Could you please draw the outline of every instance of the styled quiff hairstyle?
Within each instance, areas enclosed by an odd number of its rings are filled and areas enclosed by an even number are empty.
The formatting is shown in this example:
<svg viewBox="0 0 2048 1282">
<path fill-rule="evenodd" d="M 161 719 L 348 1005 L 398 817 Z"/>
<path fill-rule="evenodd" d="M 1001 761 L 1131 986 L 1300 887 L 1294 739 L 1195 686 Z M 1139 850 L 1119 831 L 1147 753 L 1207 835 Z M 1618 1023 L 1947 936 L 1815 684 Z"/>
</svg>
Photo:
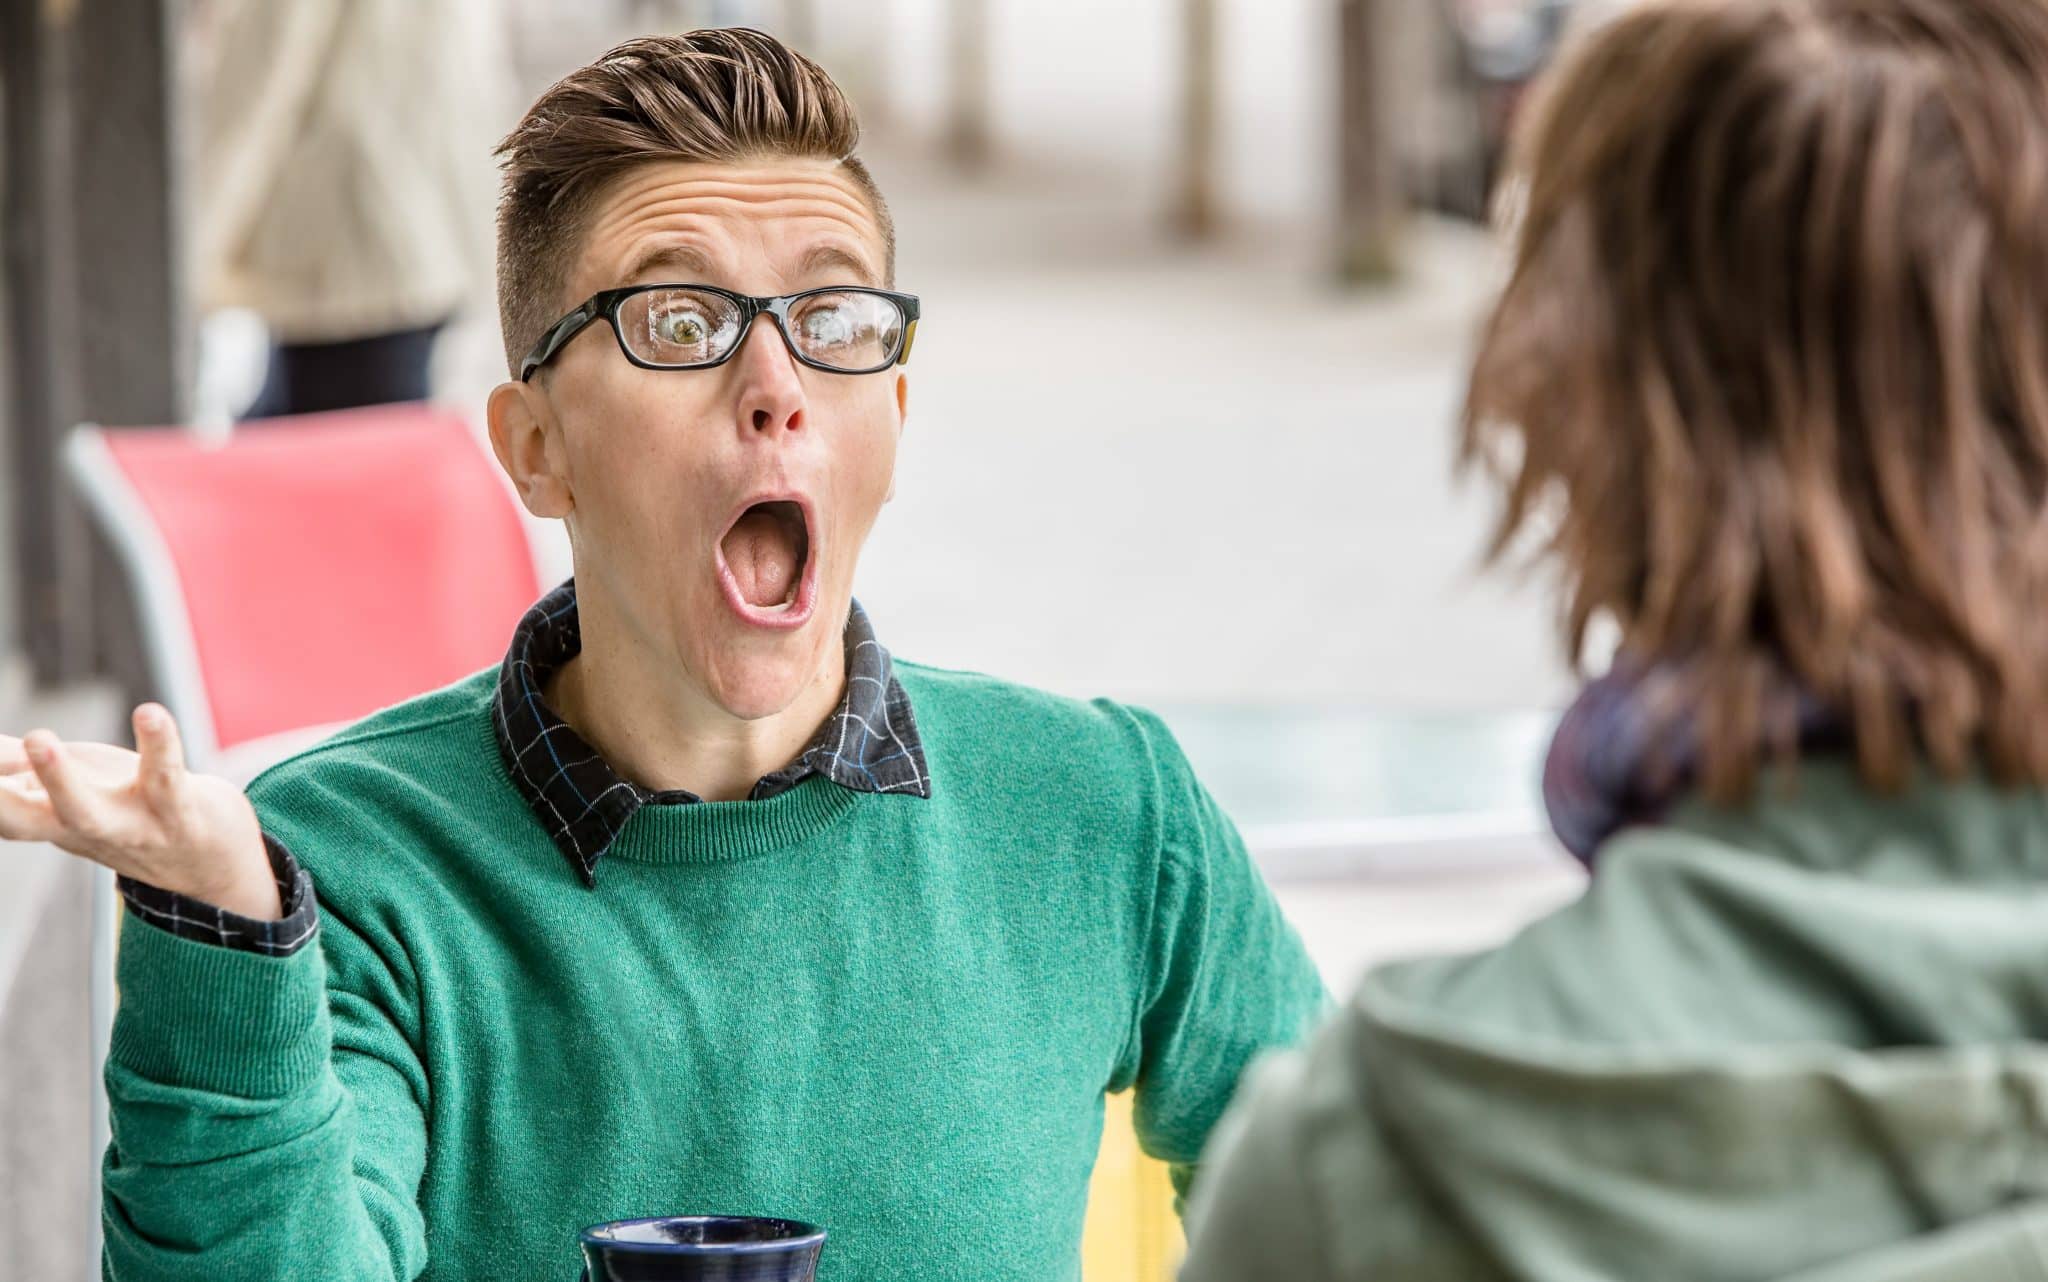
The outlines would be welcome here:
<svg viewBox="0 0 2048 1282">
<path fill-rule="evenodd" d="M 1583 663 L 1589 622 L 1604 614 L 1619 624 L 1620 660 L 1679 674 L 1708 793 L 1727 801 L 1747 794 L 1762 763 L 1791 756 L 1801 698 L 1842 718 L 1868 784 L 1903 787 L 1921 759 L 1950 776 L 1980 764 L 2001 781 L 2048 784 L 2048 4 L 2041 0 L 1649 0 L 1590 32 L 1558 65 L 1518 136 L 1510 208 L 1520 203 L 1513 272 L 1481 338 L 1464 411 L 1462 457 L 1497 474 L 1506 498 L 1493 555 L 1528 546 L 1563 573 L 1567 643 Z"/>
<path fill-rule="evenodd" d="M 662 161 L 737 163 L 772 157 L 836 160 L 870 203 L 884 242 L 884 283 L 893 281 L 895 248 L 893 224 L 880 191 L 854 152 L 860 136 L 856 113 L 840 89 L 817 64 L 761 31 L 728 27 L 641 38 L 621 44 L 547 89 L 497 149 L 504 173 L 497 232 L 498 299 L 508 366 L 516 374 L 519 361 L 573 300 L 564 297 L 568 272 L 599 196 L 611 182 L 638 165 Z"/>
</svg>

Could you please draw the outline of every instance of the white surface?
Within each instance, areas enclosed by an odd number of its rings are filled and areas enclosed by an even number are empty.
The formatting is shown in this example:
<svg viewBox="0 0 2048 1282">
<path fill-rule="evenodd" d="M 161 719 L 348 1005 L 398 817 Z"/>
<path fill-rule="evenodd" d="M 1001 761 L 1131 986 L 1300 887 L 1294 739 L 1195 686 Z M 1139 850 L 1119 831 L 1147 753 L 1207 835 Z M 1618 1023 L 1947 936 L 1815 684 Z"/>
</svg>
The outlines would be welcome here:
<svg viewBox="0 0 2048 1282">
<path fill-rule="evenodd" d="M 1342 823 L 1257 825 L 1241 830 L 1247 846 L 1270 882 L 1320 881 L 1410 882 L 1516 874 L 1551 867 L 1561 851 L 1534 815 L 1508 813 L 1497 815 L 1399 817 Z"/>
<path fill-rule="evenodd" d="M 1552 862 L 1505 875 L 1455 876 L 1415 880 L 1306 882 L 1276 885 L 1275 892 L 1284 912 L 1295 926 L 1333 994 L 1347 996 L 1367 967 L 1403 957 L 1464 953 L 1502 943 L 1527 924 L 1575 899 L 1584 890 L 1585 874 L 1561 851 Z"/>
<path fill-rule="evenodd" d="M 0 843 L 0 879 L 4 879 L 4 892 L 0 892 L 0 1015 L 4 1015 L 4 1008 L 21 965 L 22 954 L 37 922 L 43 916 L 60 871 L 72 863 L 72 857 L 53 847 L 38 843 Z"/>
</svg>

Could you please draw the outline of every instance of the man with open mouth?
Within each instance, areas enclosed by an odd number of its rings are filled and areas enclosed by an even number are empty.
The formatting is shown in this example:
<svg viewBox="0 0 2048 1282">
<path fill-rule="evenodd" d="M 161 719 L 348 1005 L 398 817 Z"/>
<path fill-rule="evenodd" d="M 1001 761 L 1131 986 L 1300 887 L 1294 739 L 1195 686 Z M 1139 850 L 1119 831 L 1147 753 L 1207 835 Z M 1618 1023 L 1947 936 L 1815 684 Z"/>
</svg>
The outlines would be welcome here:
<svg viewBox="0 0 2048 1282">
<path fill-rule="evenodd" d="M 122 999 L 108 1070 L 114 1138 L 105 1167 L 106 1270 L 112 1279 L 569 1279 L 577 1228 L 602 1220 L 672 1213 L 772 1213 L 828 1228 L 821 1278 L 1040 1282 L 1077 1276 L 1083 1211 L 1107 1093 L 1135 1088 L 1140 1139 L 1188 1185 L 1204 1140 L 1254 1054 L 1298 1039 L 1324 1001 L 1320 982 L 1236 836 L 1156 717 L 1108 702 L 1079 704 L 985 678 L 893 661 L 851 595 L 859 553 L 892 488 L 919 300 L 893 288 L 893 232 L 841 93 L 816 66 L 757 32 L 703 31 L 624 44 L 548 90 L 503 145 L 499 294 L 511 376 L 488 401 L 492 445 L 527 509 L 568 524 L 576 575 L 530 609 L 498 667 L 378 714 L 240 789 L 184 770 L 174 724 L 158 706 L 136 710 L 138 754 L 36 734 L 0 741 L 0 837 L 52 841 L 117 870 L 131 909 L 118 964 Z"/>
</svg>

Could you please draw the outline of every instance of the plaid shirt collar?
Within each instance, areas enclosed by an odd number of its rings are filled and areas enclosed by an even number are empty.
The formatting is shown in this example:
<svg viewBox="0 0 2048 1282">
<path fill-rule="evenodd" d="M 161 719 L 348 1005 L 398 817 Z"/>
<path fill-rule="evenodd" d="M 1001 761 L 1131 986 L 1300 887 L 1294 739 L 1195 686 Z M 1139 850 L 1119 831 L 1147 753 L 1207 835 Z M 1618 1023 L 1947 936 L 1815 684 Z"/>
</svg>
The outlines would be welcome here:
<svg viewBox="0 0 2048 1282">
<path fill-rule="evenodd" d="M 537 602 L 521 619 L 500 670 L 493 717 L 497 742 L 510 776 L 546 832 L 590 887 L 596 866 L 630 818 L 644 805 L 698 804 L 702 798 L 684 790 L 652 790 L 619 776 L 590 744 L 548 705 L 541 693 L 549 677 L 582 648 L 572 579 Z M 749 799 L 764 801 L 816 774 L 852 791 L 932 796 L 926 761 L 908 696 L 893 674 L 889 653 L 877 642 L 867 617 L 857 602 L 852 605 L 844 636 L 847 668 L 846 694 L 808 746 L 791 764 L 758 780 Z"/>
</svg>

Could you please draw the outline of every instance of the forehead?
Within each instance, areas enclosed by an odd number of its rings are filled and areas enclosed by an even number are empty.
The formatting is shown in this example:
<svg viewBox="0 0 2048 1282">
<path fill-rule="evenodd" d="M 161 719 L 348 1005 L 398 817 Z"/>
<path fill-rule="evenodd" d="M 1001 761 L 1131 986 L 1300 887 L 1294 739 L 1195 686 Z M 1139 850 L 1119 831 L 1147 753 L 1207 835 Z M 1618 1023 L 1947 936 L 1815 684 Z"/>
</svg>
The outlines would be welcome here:
<svg viewBox="0 0 2048 1282">
<path fill-rule="evenodd" d="M 729 164 L 661 161 L 635 167 L 606 187 L 594 203 L 571 282 L 575 299 L 640 278 L 675 279 L 679 271 L 745 292 L 767 293 L 814 283 L 793 278 L 825 268 L 842 284 L 850 272 L 882 285 L 885 251 L 876 215 L 860 189 L 837 163 L 822 160 L 775 158 Z"/>
</svg>

